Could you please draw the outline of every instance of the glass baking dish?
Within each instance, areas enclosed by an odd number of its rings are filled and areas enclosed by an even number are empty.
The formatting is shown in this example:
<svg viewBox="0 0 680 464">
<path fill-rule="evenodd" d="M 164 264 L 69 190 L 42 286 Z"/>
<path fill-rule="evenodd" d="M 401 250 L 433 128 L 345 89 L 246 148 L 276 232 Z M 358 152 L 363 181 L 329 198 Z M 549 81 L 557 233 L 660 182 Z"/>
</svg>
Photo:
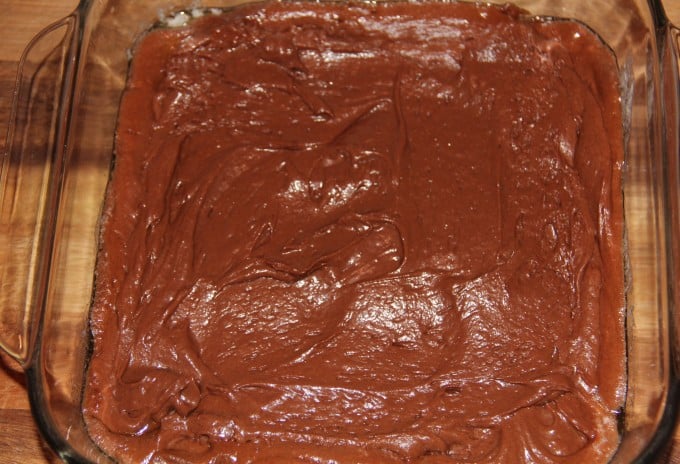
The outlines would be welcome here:
<svg viewBox="0 0 680 464">
<path fill-rule="evenodd" d="M 7 147 L 0 172 L 0 301 L 0 345 L 25 368 L 33 416 L 46 442 L 66 462 L 110 462 L 87 435 L 80 409 L 84 370 L 88 348 L 88 315 L 92 294 L 99 219 L 111 166 L 118 105 L 127 75 L 131 49 L 137 38 L 158 20 L 186 8 L 234 6 L 242 0 L 212 0 L 208 2 L 172 0 L 84 0 L 72 14 L 42 31 L 28 46 L 21 60 Z M 621 422 L 621 442 L 612 463 L 652 462 L 672 433 L 680 390 L 680 297 L 677 289 L 680 282 L 680 92 L 678 76 L 678 31 L 669 23 L 658 0 L 519 0 L 514 3 L 534 14 L 576 19 L 594 30 L 615 52 L 620 71 L 625 139 L 624 197 L 627 282 L 627 396 Z"/>
</svg>

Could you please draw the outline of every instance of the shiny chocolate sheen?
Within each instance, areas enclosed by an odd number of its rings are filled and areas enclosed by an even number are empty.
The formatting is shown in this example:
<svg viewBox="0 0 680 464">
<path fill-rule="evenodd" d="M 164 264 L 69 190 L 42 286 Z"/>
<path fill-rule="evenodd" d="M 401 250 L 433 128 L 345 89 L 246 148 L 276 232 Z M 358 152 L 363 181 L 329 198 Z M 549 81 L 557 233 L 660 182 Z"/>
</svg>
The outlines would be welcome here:
<svg viewBox="0 0 680 464">
<path fill-rule="evenodd" d="M 617 447 L 617 410 L 624 400 L 624 367 L 621 172 L 623 144 L 616 64 L 608 49 L 586 28 L 574 22 L 540 20 L 510 6 L 401 2 L 392 4 L 264 3 L 200 17 L 184 28 L 151 30 L 138 44 L 120 110 L 115 165 L 105 204 L 91 320 L 93 346 L 84 398 L 84 414 L 92 437 L 105 452 L 124 462 L 259 462 L 370 463 L 605 462 Z"/>
</svg>

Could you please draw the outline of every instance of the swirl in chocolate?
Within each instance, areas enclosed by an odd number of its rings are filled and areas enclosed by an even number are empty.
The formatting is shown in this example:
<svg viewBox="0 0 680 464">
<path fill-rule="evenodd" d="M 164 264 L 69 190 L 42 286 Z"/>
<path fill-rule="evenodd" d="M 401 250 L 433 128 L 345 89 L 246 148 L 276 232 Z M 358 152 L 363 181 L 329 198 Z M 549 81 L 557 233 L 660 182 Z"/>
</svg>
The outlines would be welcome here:
<svg viewBox="0 0 680 464">
<path fill-rule="evenodd" d="M 622 142 L 616 66 L 606 47 L 588 29 L 569 21 L 540 21 L 516 9 L 466 4 L 402 2 L 391 4 L 264 3 L 202 17 L 181 28 L 153 30 L 138 45 L 120 111 L 115 165 L 105 207 L 91 321 L 93 344 L 83 408 L 92 437 L 109 455 L 126 462 L 421 462 L 606 462 L 617 446 L 616 411 L 623 401 L 624 369 L 620 175 Z"/>
</svg>

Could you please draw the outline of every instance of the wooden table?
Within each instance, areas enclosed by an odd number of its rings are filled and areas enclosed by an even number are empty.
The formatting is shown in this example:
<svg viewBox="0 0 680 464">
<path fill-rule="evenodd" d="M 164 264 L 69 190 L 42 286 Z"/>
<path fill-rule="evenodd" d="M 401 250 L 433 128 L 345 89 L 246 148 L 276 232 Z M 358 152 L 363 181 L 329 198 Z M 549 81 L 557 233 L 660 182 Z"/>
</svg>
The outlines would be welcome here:
<svg viewBox="0 0 680 464">
<path fill-rule="evenodd" d="M 77 0 L 1 0 L 5 19 L 0 44 L 0 131 L 4 132 L 0 138 L 0 151 L 4 150 L 5 146 L 4 134 L 6 130 L 17 67 L 17 63 L 22 51 L 31 38 L 45 26 L 71 12 L 77 4 Z M 58 461 L 43 444 L 34 425 L 29 408 L 24 377 L 20 368 L 4 354 L 0 354 L 0 464 L 35 464 L 54 463 Z M 675 433 L 673 443 L 660 463 L 667 464 L 680 464 L 680 426 Z M 680 0 L 664 0 L 667 13 L 676 24 L 680 24 Z"/>
</svg>

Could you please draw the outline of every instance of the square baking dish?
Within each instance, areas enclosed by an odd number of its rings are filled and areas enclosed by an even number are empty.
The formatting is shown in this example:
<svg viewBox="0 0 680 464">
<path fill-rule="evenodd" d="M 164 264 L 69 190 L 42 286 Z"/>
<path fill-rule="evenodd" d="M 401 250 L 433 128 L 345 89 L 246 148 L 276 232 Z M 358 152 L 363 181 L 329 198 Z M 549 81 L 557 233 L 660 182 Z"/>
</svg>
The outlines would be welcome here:
<svg viewBox="0 0 680 464">
<path fill-rule="evenodd" d="M 0 172 L 0 282 L 0 346 L 22 364 L 26 373 L 33 414 L 44 439 L 65 462 L 110 462 L 87 435 L 81 412 L 81 396 L 89 346 L 88 317 L 91 303 L 100 215 L 111 168 L 118 106 L 127 77 L 131 49 L 141 34 L 163 18 L 179 23 L 191 15 L 189 8 L 225 8 L 243 1 L 182 1 L 84 0 L 72 14 L 44 30 L 28 46 L 21 60 L 6 154 Z M 625 135 L 625 162 L 623 178 L 625 224 L 627 389 L 620 427 L 621 441 L 612 463 L 651 462 L 672 433 L 680 389 L 680 321 L 678 287 L 680 272 L 680 93 L 678 77 L 678 31 L 668 22 L 657 0 L 518 0 L 516 4 L 536 15 L 575 19 L 596 32 L 614 52 L 619 67 Z"/>
</svg>

